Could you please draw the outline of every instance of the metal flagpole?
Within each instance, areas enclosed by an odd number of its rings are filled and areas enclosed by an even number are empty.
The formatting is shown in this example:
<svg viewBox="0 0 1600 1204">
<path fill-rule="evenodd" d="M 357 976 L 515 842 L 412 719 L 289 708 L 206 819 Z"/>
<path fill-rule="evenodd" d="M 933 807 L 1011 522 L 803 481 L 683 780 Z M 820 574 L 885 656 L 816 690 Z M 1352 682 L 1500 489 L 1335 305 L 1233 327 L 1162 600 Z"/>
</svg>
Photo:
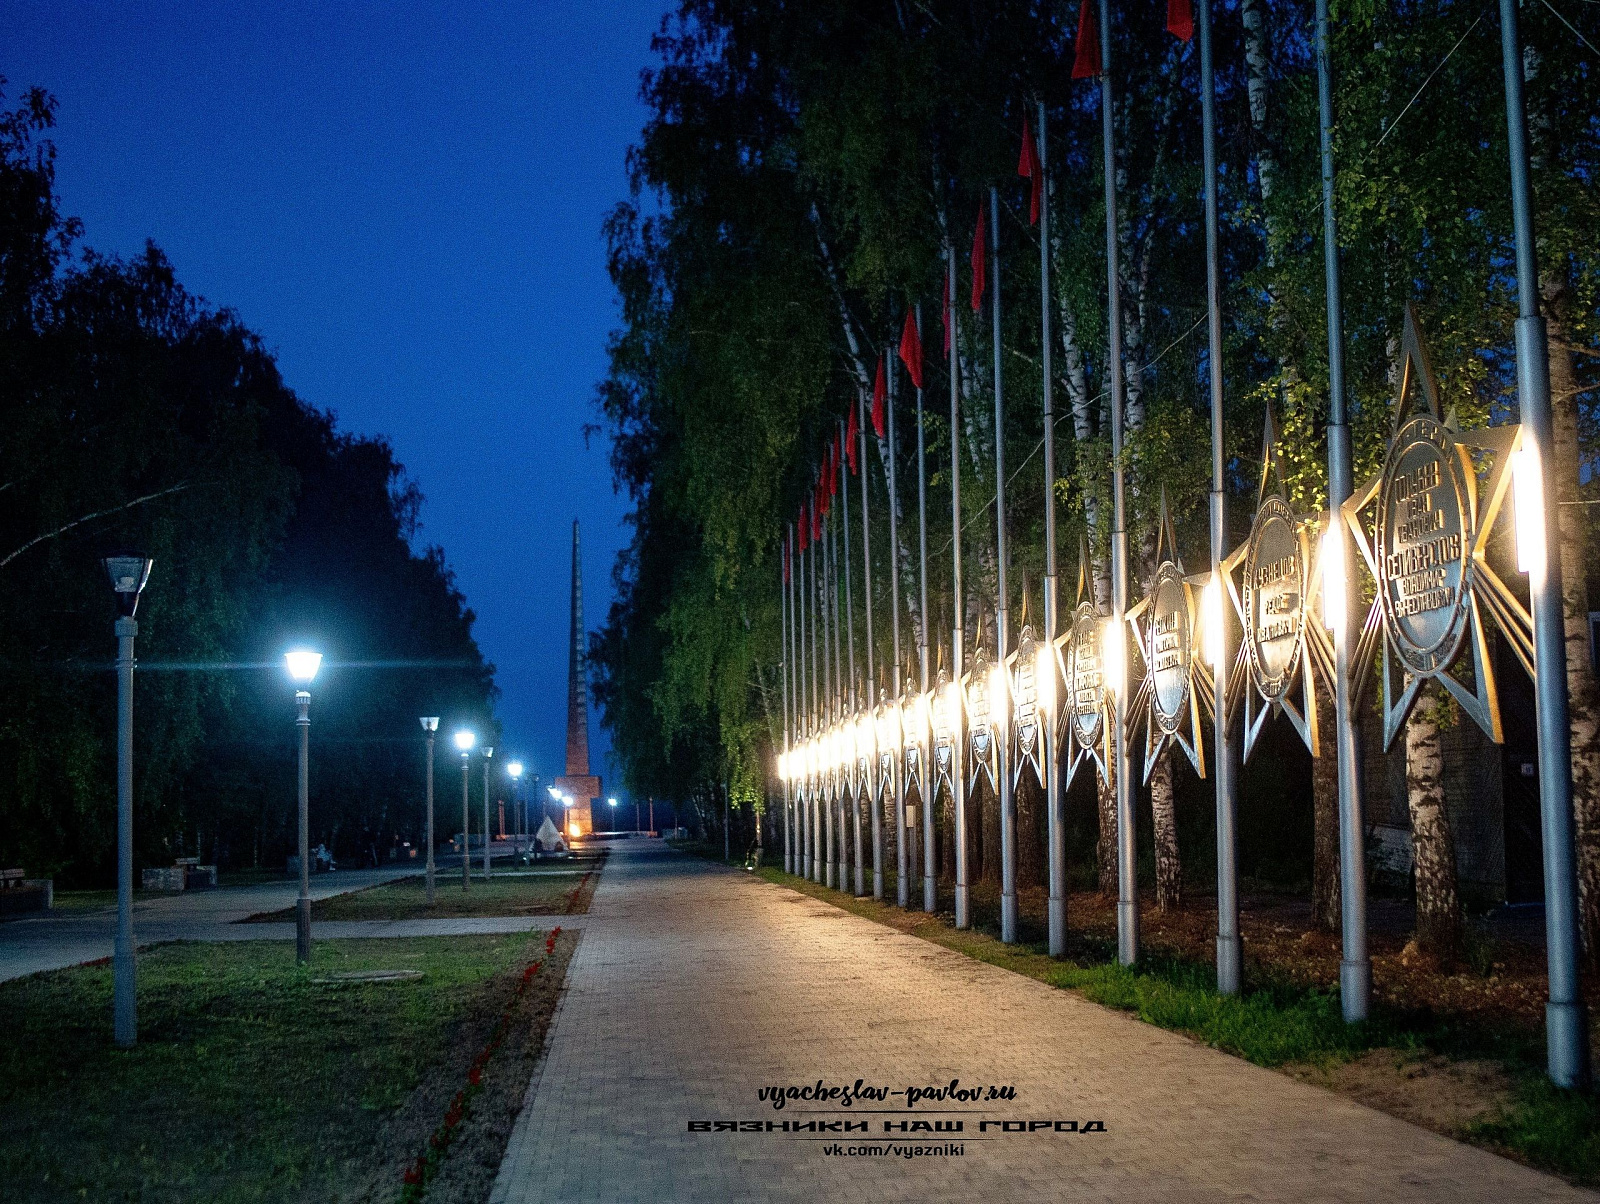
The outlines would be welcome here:
<svg viewBox="0 0 1600 1204">
<path fill-rule="evenodd" d="M 833 528 L 826 510 L 823 515 L 822 576 L 824 593 L 821 600 L 823 624 L 823 657 L 825 696 L 824 731 L 830 733 L 837 714 L 837 657 L 835 564 L 833 558 Z M 824 801 L 823 831 L 824 835 L 824 883 L 831 888 L 836 886 L 835 832 L 834 813 L 836 800 L 827 797 Z M 822 485 L 824 492 L 829 487 L 825 476 Z"/>
<path fill-rule="evenodd" d="M 1112 613 L 1109 618 L 1117 648 L 1124 648 L 1128 585 L 1127 544 L 1123 455 L 1123 407 L 1122 321 L 1117 240 L 1117 224 L 1109 0 L 1098 0 L 1101 71 L 1102 128 L 1108 282 L 1108 376 L 1113 468 L 1112 578 Z M 1126 653 L 1119 657 L 1120 680 L 1113 681 L 1113 773 L 1116 796 L 1118 851 L 1118 958 L 1123 965 L 1131 965 L 1137 960 L 1139 945 L 1135 837 L 1132 792 L 1126 744 Z"/>
<path fill-rule="evenodd" d="M 992 352 L 993 366 L 997 587 L 996 614 L 997 663 L 1006 677 L 1005 663 L 1008 652 L 1008 602 L 1002 371 L 998 189 L 991 185 L 990 198 Z M 1010 708 L 1004 699 L 991 700 L 991 710 L 1003 705 L 1001 720 L 995 724 L 1001 839 L 1001 938 L 1004 943 L 1015 943 L 1017 918 L 1016 875 L 1016 830 L 1015 799 L 1009 770 Z"/>
<path fill-rule="evenodd" d="M 804 704 L 805 690 L 804 629 L 801 609 L 803 572 L 795 524 L 791 523 L 791 578 L 789 583 L 791 624 L 790 638 L 794 656 L 794 673 L 795 695 L 792 703 L 795 723 L 796 763 L 791 767 L 794 779 L 801 784 L 794 790 L 792 822 L 795 836 L 794 874 L 803 876 L 807 874 L 804 818 L 805 772 L 799 753 L 807 735 Z"/>
<path fill-rule="evenodd" d="M 838 599 L 838 541 L 845 525 L 842 521 L 846 516 L 841 515 L 827 537 L 827 549 L 830 559 L 834 560 L 834 587 L 830 593 L 834 610 L 834 725 L 842 724 L 845 719 L 845 665 L 840 647 L 843 643 L 843 625 L 840 621 L 840 603 Z M 834 797 L 835 859 L 838 889 L 850 890 L 850 872 L 845 867 L 845 846 L 848 835 L 845 830 L 845 767 L 840 764 Z"/>
<path fill-rule="evenodd" d="M 887 356 L 888 370 L 886 406 L 887 410 L 888 467 L 890 544 L 889 573 L 893 619 L 893 656 L 891 685 L 895 707 L 901 704 L 903 666 L 901 657 L 900 624 L 897 506 L 895 402 L 897 389 L 895 357 L 892 353 Z M 896 827 L 897 903 L 902 908 L 908 907 L 908 859 L 903 770 L 903 741 L 895 756 L 894 784 Z"/>
<path fill-rule="evenodd" d="M 951 594 L 952 654 L 951 682 L 959 697 L 964 667 L 963 602 L 961 535 L 959 412 L 960 397 L 958 355 L 959 340 L 958 313 L 956 301 L 956 269 L 953 243 L 947 238 L 945 246 L 947 265 L 947 299 L 950 346 L 948 357 L 949 379 L 952 531 L 952 590 Z M 966 738 L 965 733 L 965 706 L 958 705 L 953 708 L 955 713 L 950 775 L 954 822 L 955 876 L 955 926 L 959 929 L 970 927 L 965 779 Z"/>
<path fill-rule="evenodd" d="M 1043 448 L 1045 491 L 1044 518 L 1045 562 L 1043 624 L 1051 675 L 1055 673 L 1054 641 L 1057 633 L 1057 561 L 1054 483 L 1055 476 L 1051 322 L 1050 303 L 1049 183 L 1047 169 L 1047 109 L 1042 99 L 1038 104 L 1038 168 L 1042 177 L 1039 219 L 1041 299 L 1041 352 L 1043 408 Z M 1041 764 L 1044 772 L 1047 813 L 1049 893 L 1048 906 L 1048 948 L 1051 957 L 1064 956 L 1066 911 L 1065 880 L 1065 834 L 1060 779 L 1056 763 L 1054 709 L 1039 722 Z M 1061 690 L 1051 689 L 1052 697 L 1061 697 Z"/>
<path fill-rule="evenodd" d="M 1221 315 L 1215 139 L 1214 86 L 1212 64 L 1210 0 L 1200 0 L 1199 25 L 1207 267 L 1208 351 L 1212 437 L 1212 486 L 1210 496 L 1210 532 L 1212 587 L 1216 592 L 1215 619 L 1223 623 L 1220 660 L 1213 666 L 1215 693 L 1214 723 L 1218 906 L 1217 951 L 1217 984 L 1221 994 L 1236 994 L 1240 990 L 1242 960 L 1237 889 L 1236 848 L 1236 752 L 1233 745 L 1226 700 L 1231 662 L 1230 636 L 1221 565 L 1227 554 Z"/>
<path fill-rule="evenodd" d="M 929 629 L 931 621 L 928 603 L 928 562 L 924 406 L 924 388 L 918 383 L 916 391 L 920 565 L 919 577 L 921 622 L 918 637 L 921 692 L 926 694 L 930 686 Z M 922 789 L 927 797 L 922 798 L 922 858 L 924 911 L 931 914 L 936 910 L 936 885 L 934 869 L 934 834 L 933 803 L 936 792 L 932 763 L 923 765 Z M 914 309 L 918 348 L 921 355 L 922 335 L 921 307 L 919 302 Z M 931 762 L 931 750 L 925 750 L 924 756 Z"/>
<path fill-rule="evenodd" d="M 854 723 L 859 714 L 859 704 L 849 531 L 849 492 L 846 468 L 849 457 L 847 424 L 841 420 L 840 492 L 842 501 L 841 524 L 845 570 L 844 574 L 846 609 L 845 624 L 848 637 L 849 691 L 849 721 L 852 725 L 851 753 L 854 762 Z M 852 791 L 848 802 L 853 823 L 854 895 L 865 895 L 864 855 L 861 844 L 862 828 L 859 795 Z"/>
<path fill-rule="evenodd" d="M 780 593 L 780 671 L 784 725 L 783 756 L 784 773 L 779 776 L 783 779 L 784 867 L 786 873 L 793 873 L 793 854 L 791 796 L 789 784 L 789 755 L 792 745 L 791 737 L 789 676 L 791 664 L 789 652 L 789 619 L 788 602 L 790 547 L 788 535 L 785 534 L 782 550 Z"/>
<path fill-rule="evenodd" d="M 1335 630 L 1335 726 L 1338 769 L 1343 954 L 1340 971 L 1341 1005 L 1347 1023 L 1367 1018 L 1371 987 L 1371 963 L 1367 950 L 1366 885 L 1359 735 L 1351 697 L 1352 618 L 1357 612 L 1357 597 L 1352 594 L 1353 574 L 1343 573 L 1345 594 Z M 1339 541 L 1341 564 L 1354 564 L 1354 542 L 1340 515 L 1340 507 L 1353 490 L 1351 439 L 1347 417 L 1343 359 L 1342 302 L 1336 220 L 1333 201 L 1332 94 L 1329 58 L 1327 0 L 1317 0 L 1315 49 L 1318 80 L 1330 410 L 1328 433 L 1329 493 L 1333 537 Z"/>
<path fill-rule="evenodd" d="M 809 599 L 812 661 L 811 674 L 812 696 L 812 713 L 811 734 L 814 745 L 819 741 L 823 730 L 820 681 L 821 658 L 818 646 L 820 595 L 818 576 L 819 543 L 816 538 L 818 527 L 815 517 L 816 497 L 813 489 L 808 520 L 811 525 L 809 549 L 810 570 Z M 808 870 L 813 881 L 822 882 L 819 799 L 820 793 L 820 774 L 814 776 L 807 808 L 809 840 Z"/>
<path fill-rule="evenodd" d="M 865 615 L 866 689 L 867 713 L 872 715 L 876 707 L 870 542 L 868 470 L 864 398 L 858 389 L 857 406 L 861 493 L 863 568 Z M 883 835 L 881 809 L 874 797 L 879 770 L 877 758 L 873 758 L 869 768 L 869 785 L 865 787 L 866 805 L 870 808 L 873 864 L 873 896 L 880 901 L 883 897 Z"/>
<path fill-rule="evenodd" d="M 1515 330 L 1518 394 L 1524 433 L 1523 454 L 1533 459 L 1523 470 L 1533 472 L 1546 501 L 1543 511 L 1543 548 L 1536 551 L 1529 573 L 1535 652 L 1535 680 L 1549 996 L 1546 1007 L 1547 1067 L 1550 1079 L 1560 1087 L 1586 1088 L 1590 1074 L 1587 1021 L 1578 978 L 1578 929 L 1568 690 L 1566 670 L 1560 545 L 1553 489 L 1544 487 L 1555 459 L 1545 323 L 1539 313 L 1537 253 L 1534 233 L 1521 45 L 1516 0 L 1499 0 L 1508 129 L 1519 309 Z"/>
</svg>

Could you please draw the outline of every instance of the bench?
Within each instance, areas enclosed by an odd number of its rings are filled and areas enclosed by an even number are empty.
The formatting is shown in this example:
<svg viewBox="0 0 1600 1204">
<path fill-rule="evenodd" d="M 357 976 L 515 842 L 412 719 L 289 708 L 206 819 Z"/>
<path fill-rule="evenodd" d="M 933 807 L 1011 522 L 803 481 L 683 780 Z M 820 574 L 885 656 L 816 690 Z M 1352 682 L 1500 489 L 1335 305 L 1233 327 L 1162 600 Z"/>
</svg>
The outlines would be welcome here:
<svg viewBox="0 0 1600 1204">
<path fill-rule="evenodd" d="M 13 915 L 50 910 L 53 904 L 53 879 L 27 879 L 22 868 L 0 869 L 0 915 Z"/>
</svg>

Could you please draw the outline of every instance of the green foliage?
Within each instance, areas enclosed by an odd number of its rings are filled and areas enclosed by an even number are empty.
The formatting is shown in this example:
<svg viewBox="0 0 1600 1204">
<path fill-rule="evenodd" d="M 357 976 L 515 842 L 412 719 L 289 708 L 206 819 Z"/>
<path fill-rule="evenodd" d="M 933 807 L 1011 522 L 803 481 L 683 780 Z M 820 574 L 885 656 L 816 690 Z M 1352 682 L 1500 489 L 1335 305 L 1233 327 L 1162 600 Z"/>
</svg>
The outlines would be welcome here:
<svg viewBox="0 0 1600 1204">
<path fill-rule="evenodd" d="M 1104 577 L 1112 507 L 1100 89 L 1069 81 L 1077 9 L 1014 5 L 685 2 L 665 24 L 642 94 L 651 114 L 633 156 L 633 194 L 607 226 L 623 317 L 600 398 L 613 434 L 618 478 L 635 500 L 635 542 L 617 569 L 624 596 L 594 645 L 600 695 L 632 788 L 679 796 L 728 779 L 761 783 L 781 737 L 779 535 L 807 495 L 823 445 L 895 341 L 906 306 L 921 302 L 928 363 L 929 581 L 933 647 L 950 631 L 950 439 L 962 468 L 967 638 L 996 603 L 991 313 L 967 308 L 967 258 L 976 210 L 999 187 L 1005 451 L 1013 613 L 1038 614 L 1045 486 L 1057 492 L 1062 582 L 1071 583 L 1081 536 Z M 1512 419 L 1510 326 L 1515 306 L 1499 43 L 1492 9 L 1410 1 L 1344 5 L 1333 30 L 1336 186 L 1348 386 L 1357 481 L 1378 470 L 1389 429 L 1401 312 L 1415 304 L 1448 407 L 1467 425 Z M 1241 6 L 1215 9 L 1226 478 L 1234 540 L 1241 539 L 1253 505 L 1265 405 L 1277 411 L 1287 488 L 1299 508 L 1325 506 L 1328 373 L 1317 94 L 1305 8 L 1262 0 L 1262 52 L 1251 60 Z M 1125 324 L 1127 516 L 1135 582 L 1149 575 L 1159 497 L 1165 485 L 1189 567 L 1205 564 L 1210 439 L 1198 68 L 1195 49 L 1166 34 L 1159 5 L 1114 12 L 1119 281 Z M 1564 328 L 1579 349 L 1582 431 L 1592 448 L 1600 318 L 1598 76 L 1592 54 L 1538 6 L 1523 11 L 1540 252 Z M 1041 466 L 1040 248 L 1015 171 L 1023 113 L 1037 129 L 1039 101 L 1047 108 L 1056 472 L 1046 483 Z M 914 433 L 908 389 L 899 403 L 902 663 L 916 616 Z M 874 666 L 881 683 L 893 655 L 883 463 L 872 453 Z M 957 261 L 961 422 L 952 432 L 938 316 L 947 238 Z M 856 578 L 856 655 L 866 659 Z"/>
</svg>

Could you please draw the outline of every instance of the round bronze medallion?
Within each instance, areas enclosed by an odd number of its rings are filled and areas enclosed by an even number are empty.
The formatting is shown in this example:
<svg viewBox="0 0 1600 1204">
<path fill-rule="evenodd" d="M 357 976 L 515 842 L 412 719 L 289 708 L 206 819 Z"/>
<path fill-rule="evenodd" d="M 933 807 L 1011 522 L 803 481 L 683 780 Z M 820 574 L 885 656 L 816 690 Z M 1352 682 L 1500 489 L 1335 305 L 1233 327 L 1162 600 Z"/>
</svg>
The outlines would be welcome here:
<svg viewBox="0 0 1600 1204">
<path fill-rule="evenodd" d="M 1030 627 L 1024 627 L 1017 648 L 1015 667 L 1011 677 L 1011 685 L 1018 744 L 1023 755 L 1032 756 L 1038 739 L 1038 728 L 1036 667 L 1037 645 Z"/>
<path fill-rule="evenodd" d="M 1303 636 L 1306 565 L 1302 540 L 1292 510 L 1281 497 L 1269 495 L 1259 508 L 1253 522 L 1244 567 L 1243 607 L 1246 646 L 1252 678 L 1258 692 L 1271 703 L 1280 700 L 1289 688 L 1299 658 Z"/>
<path fill-rule="evenodd" d="M 1377 544 L 1378 588 L 1387 632 L 1402 662 L 1414 674 L 1429 675 L 1447 666 L 1456 656 L 1466 629 L 1471 541 L 1467 518 L 1467 484 L 1461 460 L 1443 427 L 1432 418 L 1418 415 L 1409 420 L 1392 441 L 1379 487 Z"/>
<path fill-rule="evenodd" d="M 1104 683 L 1101 662 L 1101 634 L 1103 622 L 1091 603 L 1086 602 L 1079 605 L 1073 617 L 1072 633 L 1068 643 L 1070 651 L 1068 677 L 1070 688 L 1069 711 L 1074 736 L 1080 746 L 1092 749 L 1100 737 L 1105 708 Z"/>
<path fill-rule="evenodd" d="M 980 650 L 976 656 L 970 671 L 968 689 L 970 724 L 970 740 L 973 757 L 980 762 L 987 762 L 992 746 L 989 682 L 990 667 L 986 655 Z"/>
<path fill-rule="evenodd" d="M 1146 657 L 1152 682 L 1152 714 L 1159 729 L 1170 735 L 1178 730 L 1189 698 L 1192 639 L 1188 594 L 1182 574 L 1175 563 L 1166 560 L 1158 567 L 1152 597 Z"/>
</svg>

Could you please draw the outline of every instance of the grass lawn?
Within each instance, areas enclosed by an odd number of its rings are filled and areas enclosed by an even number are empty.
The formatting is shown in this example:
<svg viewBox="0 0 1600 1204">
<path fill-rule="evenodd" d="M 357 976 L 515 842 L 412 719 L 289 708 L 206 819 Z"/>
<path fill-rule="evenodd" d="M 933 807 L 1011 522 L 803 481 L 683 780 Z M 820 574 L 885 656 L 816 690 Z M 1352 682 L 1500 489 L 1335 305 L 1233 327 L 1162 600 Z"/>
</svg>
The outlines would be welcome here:
<svg viewBox="0 0 1600 1204">
<path fill-rule="evenodd" d="M 0 1045 L 0 1093 L 7 1121 L 0 1128 L 0 1195 L 15 1201 L 339 1201 L 395 1199 L 406 1163 L 422 1150 L 529 961 L 543 955 L 544 934 L 318 942 L 309 968 L 296 967 L 292 942 L 166 944 L 140 955 L 140 1045 L 128 1052 L 111 1047 L 111 966 L 78 967 L 0 984 L 0 1006 L 9 1038 Z M 561 955 L 538 980 L 541 1013 L 526 1030 L 542 1032 L 558 992 L 571 938 L 561 937 Z M 317 983 L 334 972 L 380 969 L 420 970 L 421 978 L 386 982 Z"/>
<path fill-rule="evenodd" d="M 923 914 L 833 890 L 782 871 L 780 851 L 777 866 L 762 866 L 762 878 L 991 964 L 1082 994 L 1094 1002 L 1135 1013 L 1144 1021 L 1182 1033 L 1258 1064 L 1284 1070 L 1458 1139 L 1481 1145 L 1589 1186 L 1600 1186 L 1600 1098 L 1554 1089 L 1545 1077 L 1542 1032 L 1519 1015 L 1494 1016 L 1442 1007 L 1399 1006 L 1375 999 L 1367 1023 L 1344 1024 L 1336 990 L 1309 985 L 1259 962 L 1247 965 L 1246 992 L 1233 998 L 1217 994 L 1212 964 L 1152 948 L 1133 969 L 1115 963 L 1115 939 L 1069 925 L 1068 957 L 1051 959 L 1039 933 L 1023 928 L 1023 940 L 1009 946 L 982 929 L 988 917 L 974 902 L 975 929 L 955 930 L 950 913 Z M 720 861 L 721 848 L 690 850 Z M 885 897 L 896 897 L 891 874 Z M 912 900 L 920 906 L 920 882 Z"/>
<path fill-rule="evenodd" d="M 116 890 L 53 891 L 52 908 L 53 912 L 76 913 L 90 912 L 114 908 L 116 904 Z M 134 898 L 138 899 L 138 891 Z"/>
<path fill-rule="evenodd" d="M 561 866 L 562 870 L 581 869 L 580 874 L 541 871 L 517 877 L 509 872 L 492 876 L 487 882 L 476 872 L 468 890 L 463 891 L 459 872 L 437 875 L 434 905 L 428 905 L 422 876 L 408 878 L 312 902 L 313 921 L 379 920 L 579 914 L 586 911 L 598 876 L 598 865 Z M 251 917 L 254 922 L 281 922 L 294 919 L 293 908 Z"/>
</svg>

